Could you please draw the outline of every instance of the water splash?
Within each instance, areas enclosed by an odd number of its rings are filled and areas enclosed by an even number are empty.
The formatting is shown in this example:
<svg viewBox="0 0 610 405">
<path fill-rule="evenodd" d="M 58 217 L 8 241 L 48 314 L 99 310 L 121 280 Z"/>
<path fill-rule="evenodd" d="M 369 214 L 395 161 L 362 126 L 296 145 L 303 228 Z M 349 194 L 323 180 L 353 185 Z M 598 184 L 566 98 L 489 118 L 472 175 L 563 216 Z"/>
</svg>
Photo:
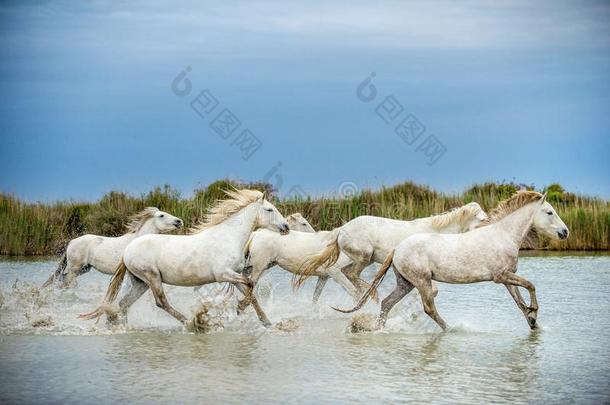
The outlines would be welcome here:
<svg viewBox="0 0 610 405">
<path fill-rule="evenodd" d="M 189 318 L 190 322 L 185 329 L 172 317 L 157 307 L 151 294 L 147 293 L 130 308 L 126 319 L 120 319 L 122 324 L 117 326 L 109 324 L 104 316 L 99 323 L 77 319 L 78 315 L 98 307 L 104 296 L 109 280 L 108 276 L 93 271 L 79 278 L 76 286 L 68 290 L 38 289 L 55 263 L 47 262 L 40 273 L 30 268 L 20 268 L 4 273 L 0 283 L 3 303 L 0 310 L 0 333 L 22 333 L 74 335 L 101 335 L 148 330 L 194 333 L 208 333 L 223 330 L 244 334 L 291 333 L 306 328 L 308 333 L 342 332 L 352 323 L 351 317 L 334 311 L 331 306 L 348 307 L 353 305 L 353 299 L 334 283 L 329 283 L 317 305 L 312 305 L 311 300 L 315 283 L 309 283 L 295 295 L 290 286 L 290 274 L 279 270 L 270 271 L 257 285 L 256 294 L 260 303 L 275 327 L 271 329 L 264 329 L 251 307 L 242 314 L 237 316 L 237 301 L 242 294 L 236 291 L 231 295 L 223 291 L 224 285 L 213 284 L 204 286 L 195 293 L 192 288 L 165 285 L 164 289 L 172 306 Z M 419 313 L 422 309 L 418 294 L 414 294 L 395 307 L 385 329 L 392 331 L 415 331 L 414 324 L 422 323 Z M 378 313 L 379 304 L 369 303 L 363 311 Z M 365 329 L 366 315 L 360 315 L 361 326 L 356 325 L 354 330 Z M 32 284 L 15 281 L 16 277 L 23 278 Z"/>
<path fill-rule="evenodd" d="M 290 333 L 295 331 L 300 328 L 301 324 L 295 319 L 284 319 L 274 325 L 274 329 L 281 332 L 286 332 Z"/>
<path fill-rule="evenodd" d="M 348 326 L 348 332 L 353 333 L 371 332 L 376 330 L 376 322 L 377 318 L 375 315 L 368 313 L 361 313 L 353 316 Z"/>
<path fill-rule="evenodd" d="M 230 300 L 233 296 L 234 289 L 229 289 L 228 293 L 223 293 L 222 289 L 213 292 L 208 296 L 200 298 L 200 302 L 198 307 L 194 313 L 194 317 L 187 323 L 186 327 L 187 331 L 198 333 L 208 333 L 214 331 L 220 330 L 224 328 L 224 322 L 227 316 L 228 308 L 230 305 Z"/>
</svg>

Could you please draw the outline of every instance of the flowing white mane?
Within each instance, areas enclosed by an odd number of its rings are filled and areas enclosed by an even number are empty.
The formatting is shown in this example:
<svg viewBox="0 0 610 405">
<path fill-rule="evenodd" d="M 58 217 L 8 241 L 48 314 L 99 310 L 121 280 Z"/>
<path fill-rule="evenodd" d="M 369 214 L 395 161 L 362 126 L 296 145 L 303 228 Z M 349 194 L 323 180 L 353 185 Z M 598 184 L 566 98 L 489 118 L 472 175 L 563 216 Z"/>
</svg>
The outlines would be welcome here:
<svg viewBox="0 0 610 405">
<path fill-rule="evenodd" d="M 442 213 L 432 217 L 432 225 L 434 229 L 441 229 L 455 223 L 463 225 L 483 211 L 479 205 L 475 203 L 470 203 L 461 207 L 455 208 L 444 213 Z"/>
<path fill-rule="evenodd" d="M 263 196 L 263 193 L 257 190 L 244 189 L 240 190 L 225 190 L 226 195 L 230 198 L 221 201 L 215 206 L 210 209 L 205 218 L 205 220 L 197 224 L 191 228 L 190 233 L 193 234 L 198 233 L 208 228 L 219 224 L 238 212 L 243 208 L 259 199 Z"/>
<path fill-rule="evenodd" d="M 534 191 L 519 191 L 507 199 L 500 202 L 491 212 L 486 220 L 481 225 L 485 225 L 499 221 L 508 215 L 528 204 L 543 198 L 541 193 Z"/>
<path fill-rule="evenodd" d="M 146 221 L 154 216 L 160 210 L 155 207 L 147 207 L 139 212 L 131 216 L 128 223 L 126 227 L 128 233 L 135 233 L 139 231 Z"/>
</svg>

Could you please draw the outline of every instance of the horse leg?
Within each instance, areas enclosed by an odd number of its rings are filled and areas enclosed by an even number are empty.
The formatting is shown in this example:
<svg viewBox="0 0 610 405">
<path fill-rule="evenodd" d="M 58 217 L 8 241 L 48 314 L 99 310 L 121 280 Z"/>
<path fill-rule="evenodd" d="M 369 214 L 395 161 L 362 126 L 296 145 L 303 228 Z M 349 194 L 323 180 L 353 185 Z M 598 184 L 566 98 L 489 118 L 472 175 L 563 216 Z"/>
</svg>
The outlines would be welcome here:
<svg viewBox="0 0 610 405">
<path fill-rule="evenodd" d="M 250 302 L 263 326 L 268 327 L 272 326 L 272 324 L 259 304 L 254 294 L 253 289 L 246 284 L 240 283 L 236 283 L 234 284 L 246 297 L 250 296 Z"/>
<path fill-rule="evenodd" d="M 313 295 L 312 304 L 316 305 L 318 301 L 323 289 L 327 282 L 329 278 L 328 276 L 320 276 L 317 281 L 314 293 Z"/>
<path fill-rule="evenodd" d="M 164 310 L 183 324 L 186 324 L 187 318 L 171 306 L 168 301 L 162 286 L 161 274 L 156 271 L 141 271 L 138 277 L 149 286 L 153 294 L 157 306 Z"/>
<path fill-rule="evenodd" d="M 258 281 L 263 275 L 271 266 L 267 264 L 263 266 L 260 265 L 255 262 L 255 263 L 251 265 L 251 276 L 249 277 L 249 281 L 253 289 L 253 291 Z M 238 315 L 242 313 L 251 303 L 251 296 L 246 296 L 238 301 L 237 311 Z"/>
<path fill-rule="evenodd" d="M 434 301 L 434 291 L 432 285 L 431 279 L 427 279 L 422 283 L 420 283 L 417 287 L 420 293 L 425 313 L 429 316 L 445 331 L 447 330 L 447 326 L 444 320 L 441 318 L 436 309 Z"/>
<path fill-rule="evenodd" d="M 342 268 L 341 271 L 350 281 L 357 289 L 358 295 L 362 295 L 370 286 L 370 284 L 363 280 L 360 276 L 362 272 L 371 262 L 370 257 L 366 258 L 359 256 L 348 256 L 354 261 L 348 265 Z M 379 302 L 378 295 L 376 290 L 374 290 L 371 295 L 372 300 L 377 303 Z"/>
<path fill-rule="evenodd" d="M 356 300 L 360 298 L 357 287 L 349 280 L 339 268 L 335 267 L 331 267 L 328 272 L 330 277 L 342 287 L 351 296 Z"/>
<path fill-rule="evenodd" d="M 525 314 L 527 322 L 531 329 L 535 329 L 536 327 L 538 305 L 536 296 L 535 287 L 530 281 L 511 272 L 507 272 L 503 274 L 504 284 L 508 284 L 513 286 L 522 287 L 527 289 L 530 295 L 530 305 L 526 307 Z"/>
<path fill-rule="evenodd" d="M 342 268 L 342 272 L 349 278 L 352 283 L 358 287 L 360 293 L 362 293 L 368 288 L 368 284 L 361 279 L 360 275 L 367 265 L 369 265 L 374 252 L 373 248 L 367 243 L 361 243 L 355 238 L 350 237 L 348 234 L 340 234 L 338 242 L 342 252 L 351 259 L 351 263 L 348 265 Z"/>
<path fill-rule="evenodd" d="M 119 314 L 120 314 L 126 317 L 128 309 L 146 292 L 149 288 L 148 284 L 136 277 L 128 271 L 127 273 L 130 280 L 130 288 L 127 292 L 121 299 L 119 302 Z"/>
<path fill-rule="evenodd" d="M 58 280 L 59 277 L 63 272 L 64 271 L 68 261 L 67 258 L 67 253 L 64 253 L 62 256 L 60 261 L 56 269 L 45 282 L 41 287 L 43 289 L 51 285 Z"/>
<path fill-rule="evenodd" d="M 381 311 L 377 321 L 377 328 L 381 328 L 386 324 L 387 316 L 392 308 L 408 294 L 414 287 L 414 286 L 397 271 L 394 268 L 394 272 L 396 276 L 396 286 L 394 290 L 382 301 L 381 307 Z"/>
<path fill-rule="evenodd" d="M 223 282 L 229 282 L 235 285 L 238 289 L 246 298 L 253 307 L 258 317 L 265 327 L 269 327 L 272 325 L 264 312 L 260 306 L 254 294 L 252 282 L 246 277 L 237 273 L 231 269 L 227 269 L 225 273 L 222 274 L 218 281 Z"/>
<path fill-rule="evenodd" d="M 524 301 L 517 287 L 513 285 L 508 284 L 504 284 L 511 296 L 514 300 L 517 305 L 522 312 L 525 317 L 527 318 L 527 306 Z"/>
<path fill-rule="evenodd" d="M 350 281 L 358 288 L 360 293 L 364 292 L 369 286 L 365 281 L 360 278 L 360 275 L 362 272 L 370 262 L 370 258 L 360 258 L 360 257 L 354 261 L 350 264 L 341 269 L 341 270 Z"/>
<path fill-rule="evenodd" d="M 59 275 L 59 280 L 60 282 L 59 287 L 63 289 L 69 288 L 74 285 L 76 279 L 80 274 L 84 274 L 83 269 L 90 266 L 86 264 L 78 264 L 68 261 L 65 271 Z"/>
</svg>

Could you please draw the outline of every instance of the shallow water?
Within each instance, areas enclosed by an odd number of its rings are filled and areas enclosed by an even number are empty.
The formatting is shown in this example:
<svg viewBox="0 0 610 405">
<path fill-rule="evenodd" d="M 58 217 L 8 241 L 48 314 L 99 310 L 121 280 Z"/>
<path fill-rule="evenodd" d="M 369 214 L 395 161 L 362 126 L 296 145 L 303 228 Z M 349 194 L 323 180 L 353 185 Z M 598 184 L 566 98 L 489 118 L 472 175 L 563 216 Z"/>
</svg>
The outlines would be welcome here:
<svg viewBox="0 0 610 405">
<path fill-rule="evenodd" d="M 82 277 L 73 291 L 40 293 L 28 285 L 40 285 L 55 267 L 54 260 L 0 260 L 0 401 L 18 402 L 206 402 L 298 403 L 373 402 L 452 402 L 469 403 L 494 402 L 529 403 L 557 402 L 602 403 L 610 399 L 610 256 L 521 257 L 519 273 L 536 284 L 540 306 L 539 323 L 542 329 L 532 332 L 503 286 L 486 283 L 465 286 L 439 285 L 438 310 L 453 329 L 444 335 L 423 313 L 417 296 L 407 297 L 392 313 L 384 332 L 354 334 L 347 332 L 352 316 L 333 311 L 328 305 L 347 307 L 351 300 L 330 281 L 318 307 L 310 306 L 313 282 L 295 296 L 289 287 L 290 275 L 274 268 L 258 285 L 262 304 L 273 323 L 284 321 L 285 330 L 264 330 L 251 311 L 240 317 L 234 315 L 235 297 L 228 299 L 225 311 L 215 307 L 225 328 L 204 335 L 185 332 L 174 320 L 156 307 L 148 293 L 130 310 L 128 326 L 111 330 L 102 322 L 76 320 L 76 314 L 95 308 L 103 296 L 109 278 L 93 270 Z M 198 293 L 189 288 L 168 288 L 169 300 L 190 317 L 198 306 L 199 295 L 208 296 L 217 293 L 216 304 L 223 301 L 217 287 L 207 287 Z M 394 280 L 389 274 L 382 286 L 382 295 L 393 287 Z M 360 313 L 377 313 L 378 306 L 371 302 Z M 369 268 L 366 277 L 376 269 Z"/>
</svg>

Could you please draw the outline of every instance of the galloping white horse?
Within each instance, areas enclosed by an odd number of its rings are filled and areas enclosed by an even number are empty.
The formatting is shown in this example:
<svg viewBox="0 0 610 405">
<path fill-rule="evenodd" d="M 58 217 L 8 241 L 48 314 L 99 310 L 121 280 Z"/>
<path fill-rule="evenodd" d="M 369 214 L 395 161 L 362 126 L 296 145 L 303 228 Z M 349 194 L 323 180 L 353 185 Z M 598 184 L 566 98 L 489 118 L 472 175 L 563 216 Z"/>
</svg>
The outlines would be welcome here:
<svg viewBox="0 0 610 405">
<path fill-rule="evenodd" d="M 306 278 L 313 274 L 322 266 L 328 267 L 334 265 L 339 258 L 341 253 L 349 258 L 342 268 L 342 272 L 360 289 L 368 285 L 361 280 L 360 275 L 364 268 L 373 262 L 382 263 L 389 253 L 403 240 L 411 235 L 419 233 L 457 233 L 466 232 L 474 228 L 488 217 L 476 201 L 463 206 L 438 215 L 407 221 L 398 220 L 372 216 L 360 216 L 335 229 L 330 244 L 318 254 L 310 257 L 305 263 L 301 271 L 302 276 L 294 283 L 298 286 L 302 284 Z"/>
<path fill-rule="evenodd" d="M 287 234 L 289 230 L 287 222 L 272 204 L 265 200 L 263 193 L 253 190 L 242 190 L 227 191 L 228 199 L 221 202 L 211 210 L 204 223 L 200 224 L 188 235 L 146 235 L 136 239 L 125 248 L 121 264 L 112 279 L 102 306 L 88 314 L 80 315 L 84 320 L 101 316 L 117 296 L 126 273 L 128 273 L 131 281 L 130 289 L 119 303 L 119 312 L 124 315 L 128 309 L 146 290 L 151 289 L 157 305 L 185 325 L 187 318 L 172 307 L 169 303 L 162 287 L 163 283 L 179 286 L 197 286 L 215 282 L 226 282 L 234 284 L 245 296 L 252 294 L 251 281 L 237 272 L 244 268 L 244 248 L 251 234 L 256 228 L 263 227 Z M 271 324 L 253 296 L 252 303 L 261 321 L 266 327 Z"/>
<path fill-rule="evenodd" d="M 325 248 L 330 241 L 331 231 L 315 232 L 309 223 L 299 214 L 292 214 L 289 218 L 289 224 L 296 222 L 303 228 L 311 228 L 311 231 L 295 231 L 292 225 L 290 235 L 281 236 L 276 233 L 263 229 L 253 233 L 246 247 L 247 264 L 245 270 L 249 274 L 254 286 L 268 269 L 276 265 L 283 269 L 296 275 L 301 274 L 300 270 L 303 264 L 303 257 L 310 256 Z M 345 276 L 340 270 L 340 266 L 332 266 L 328 268 L 318 268 L 314 274 L 318 279 L 313 298 L 313 304 L 317 302 L 324 286 L 330 277 L 349 293 L 355 299 L 359 298 L 358 292 L 354 285 Z M 240 311 L 248 305 L 246 298 L 240 302 Z M 345 260 L 339 263 L 348 264 Z"/>
<path fill-rule="evenodd" d="M 269 252 L 265 252 L 266 246 L 265 242 L 258 242 L 254 244 L 258 246 L 261 245 L 261 250 L 254 248 L 254 250 L 251 249 L 253 239 L 262 239 L 269 242 L 273 242 L 279 234 L 263 229 L 253 232 L 246 246 L 245 251 L 246 265 L 245 263 L 244 274 L 250 278 L 254 286 L 255 286 L 266 270 L 277 264 L 269 257 L 266 262 L 264 256 L 269 256 Z M 311 225 L 300 213 L 294 213 L 286 217 L 287 222 L 291 231 L 315 233 L 315 229 Z M 239 304 L 238 311 L 240 312 L 250 304 L 245 297 Z M 260 268 L 262 265 L 266 266 L 264 269 L 253 272 L 254 267 Z M 193 289 L 197 291 L 203 286 L 198 286 Z M 265 233 L 269 234 L 268 238 L 262 237 Z M 252 278 L 253 273 L 257 276 Z M 257 266 L 252 265 L 253 261 Z M 294 234 L 291 232 L 289 236 Z M 251 259 L 254 255 L 255 259 Z"/>
<path fill-rule="evenodd" d="M 432 234 L 422 234 L 414 235 L 401 242 L 388 256 L 377 274 L 371 286 L 354 309 L 340 312 L 351 312 L 360 308 L 367 300 L 374 287 L 380 284 L 388 269 L 393 266 L 397 282 L 395 290 L 383 300 L 377 326 L 382 327 L 391 308 L 415 287 L 420 293 L 425 311 L 444 331 L 448 327 L 436 310 L 432 285 L 432 280 L 448 283 L 471 283 L 489 281 L 504 284 L 522 312 L 531 328 L 536 328 L 538 305 L 533 284 L 524 278 L 516 275 L 519 249 L 524 239 L 532 227 L 554 239 L 566 239 L 570 232 L 551 205 L 545 201 L 545 195 L 532 191 L 523 191 L 500 203 L 490 216 L 489 224 L 466 233 L 454 235 Z M 530 295 L 530 306 L 526 305 L 517 287 L 527 288 Z"/>
<path fill-rule="evenodd" d="M 77 277 L 87 272 L 92 268 L 109 275 L 114 274 L 119 264 L 124 250 L 128 244 L 136 238 L 148 234 L 155 234 L 170 231 L 181 227 L 184 223 L 181 219 L 153 207 L 148 207 L 132 216 L 127 226 L 127 233 L 119 237 L 107 237 L 89 234 L 81 236 L 70 241 L 64 253 L 56 270 L 42 286 L 44 288 L 50 285 L 56 280 L 61 281 L 63 288 L 71 285 Z"/>
</svg>

